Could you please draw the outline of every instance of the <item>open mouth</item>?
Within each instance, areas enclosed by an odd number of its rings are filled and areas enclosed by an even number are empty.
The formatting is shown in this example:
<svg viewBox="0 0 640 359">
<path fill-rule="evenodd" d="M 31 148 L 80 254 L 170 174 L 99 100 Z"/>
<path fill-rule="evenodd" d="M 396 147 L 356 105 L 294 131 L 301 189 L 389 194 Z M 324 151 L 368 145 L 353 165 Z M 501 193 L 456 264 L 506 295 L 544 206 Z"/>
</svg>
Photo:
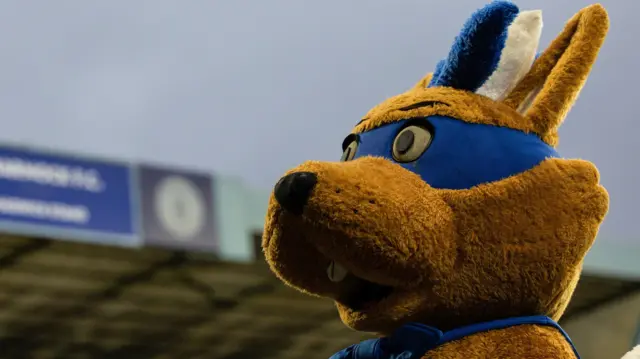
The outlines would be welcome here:
<svg viewBox="0 0 640 359">
<path fill-rule="evenodd" d="M 379 302 L 389 296 L 393 291 L 393 287 L 379 284 L 360 278 L 350 273 L 342 266 L 332 261 L 327 268 L 327 275 L 330 280 L 335 283 L 340 283 L 344 289 L 341 292 L 335 299 L 339 303 L 353 310 L 358 311 L 363 309 L 372 304 Z"/>
</svg>

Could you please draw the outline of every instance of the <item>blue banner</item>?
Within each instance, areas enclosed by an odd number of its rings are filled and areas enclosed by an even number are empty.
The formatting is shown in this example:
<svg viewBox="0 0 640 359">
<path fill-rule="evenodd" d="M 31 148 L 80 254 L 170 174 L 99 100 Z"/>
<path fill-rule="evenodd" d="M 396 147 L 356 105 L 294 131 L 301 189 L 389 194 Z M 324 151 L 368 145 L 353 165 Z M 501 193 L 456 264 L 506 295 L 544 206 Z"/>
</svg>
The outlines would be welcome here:
<svg viewBox="0 0 640 359">
<path fill-rule="evenodd" d="M 128 165 L 82 159 L 73 157 L 5 147 L 0 147 L 0 227 L 9 231 L 29 232 L 25 234 L 111 243 L 136 244 L 137 240 L 134 212 L 131 171 Z"/>
</svg>

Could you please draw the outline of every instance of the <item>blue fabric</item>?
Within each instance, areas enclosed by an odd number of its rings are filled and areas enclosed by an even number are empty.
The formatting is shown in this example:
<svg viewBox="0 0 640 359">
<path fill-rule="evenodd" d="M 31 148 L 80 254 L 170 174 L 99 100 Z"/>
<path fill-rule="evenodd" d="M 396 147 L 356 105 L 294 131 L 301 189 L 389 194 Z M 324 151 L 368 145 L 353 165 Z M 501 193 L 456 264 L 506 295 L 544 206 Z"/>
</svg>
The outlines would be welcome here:
<svg viewBox="0 0 640 359">
<path fill-rule="evenodd" d="M 502 50 L 504 49 L 508 33 L 508 27 L 518 15 L 520 9 L 514 4 L 507 1 L 494 1 L 476 12 L 468 19 L 460 33 L 456 38 L 448 56 L 440 70 L 436 70 L 439 76 L 434 76 L 428 87 L 444 86 L 474 92 L 485 82 L 498 66 Z"/>
<path fill-rule="evenodd" d="M 545 143 L 536 135 L 504 127 L 470 123 L 443 116 L 431 116 L 423 120 L 433 126 L 433 137 L 431 145 L 422 156 L 413 162 L 399 164 L 404 168 L 417 174 L 432 187 L 442 189 L 468 189 L 480 184 L 500 180 L 533 168 L 545 159 L 559 156 L 553 148 Z M 383 157 L 395 162 L 392 156 L 392 148 L 395 137 L 407 123 L 407 119 L 379 127 L 359 135 L 359 144 L 354 159 L 365 156 Z"/>
<path fill-rule="evenodd" d="M 421 324 L 413 323 L 402 326 L 389 337 L 368 340 L 351 346 L 336 353 L 329 359 L 420 359 L 428 351 L 444 344 L 478 333 L 529 324 L 553 327 L 562 334 L 573 349 L 576 357 L 580 359 L 578 352 L 566 332 L 553 320 L 545 316 L 530 316 L 524 317 L 511 318 L 476 324 L 444 332 L 432 327 Z"/>
</svg>

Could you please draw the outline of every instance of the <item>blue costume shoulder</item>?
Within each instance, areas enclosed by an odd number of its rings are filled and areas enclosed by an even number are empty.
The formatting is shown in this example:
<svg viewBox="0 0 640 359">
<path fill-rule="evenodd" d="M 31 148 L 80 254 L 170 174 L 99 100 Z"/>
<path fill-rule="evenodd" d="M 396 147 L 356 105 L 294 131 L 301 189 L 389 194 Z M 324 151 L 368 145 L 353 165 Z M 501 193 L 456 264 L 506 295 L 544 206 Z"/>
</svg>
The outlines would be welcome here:
<svg viewBox="0 0 640 359">
<path fill-rule="evenodd" d="M 411 323 L 403 326 L 394 332 L 392 336 L 376 339 L 371 339 L 351 346 L 333 355 L 329 359 L 420 359 L 430 350 L 442 345 L 474 334 L 522 325 L 537 325 L 551 327 L 559 331 L 564 337 L 573 349 L 576 357 L 580 359 L 579 355 L 567 333 L 553 320 L 545 316 L 528 316 L 511 318 L 476 324 L 444 332 L 432 327 L 421 324 Z"/>
</svg>

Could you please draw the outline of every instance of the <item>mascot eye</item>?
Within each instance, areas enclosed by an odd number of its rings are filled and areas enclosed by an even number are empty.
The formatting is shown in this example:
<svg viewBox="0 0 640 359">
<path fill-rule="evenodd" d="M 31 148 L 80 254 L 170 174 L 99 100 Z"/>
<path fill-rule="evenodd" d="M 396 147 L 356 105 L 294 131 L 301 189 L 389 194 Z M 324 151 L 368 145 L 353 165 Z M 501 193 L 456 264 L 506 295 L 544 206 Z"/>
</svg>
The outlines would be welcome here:
<svg viewBox="0 0 640 359">
<path fill-rule="evenodd" d="M 432 133 L 428 128 L 421 126 L 413 125 L 405 128 L 399 133 L 394 140 L 392 151 L 393 158 L 398 162 L 403 163 L 412 162 L 418 159 L 426 150 L 430 145 L 432 141 Z"/>
<path fill-rule="evenodd" d="M 359 143 L 359 136 L 356 134 L 351 134 L 346 137 L 342 144 L 343 152 L 341 159 L 341 161 L 349 161 L 353 159 L 356 153 Z"/>
<path fill-rule="evenodd" d="M 356 141 L 351 141 L 345 149 L 342 155 L 341 160 L 342 161 L 349 161 L 353 159 L 356 153 L 357 148 L 358 146 L 358 142 Z"/>
</svg>

